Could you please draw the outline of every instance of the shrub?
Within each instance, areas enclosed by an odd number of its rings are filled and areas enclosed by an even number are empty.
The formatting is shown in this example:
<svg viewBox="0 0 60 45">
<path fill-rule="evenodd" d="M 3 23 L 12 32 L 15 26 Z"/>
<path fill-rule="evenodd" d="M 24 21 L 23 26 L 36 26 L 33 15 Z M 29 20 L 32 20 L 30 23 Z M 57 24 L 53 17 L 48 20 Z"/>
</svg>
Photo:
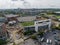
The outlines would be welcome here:
<svg viewBox="0 0 60 45">
<path fill-rule="evenodd" d="M 14 41 L 13 45 L 16 45 Z"/>
<path fill-rule="evenodd" d="M 42 37 L 44 34 L 44 32 L 39 32 L 38 35 L 40 35 Z"/>
<path fill-rule="evenodd" d="M 30 30 L 26 30 L 28 31 L 24 32 L 24 35 L 30 35 L 36 32 L 31 30 Z"/>
<path fill-rule="evenodd" d="M 60 26 L 58 27 L 54 26 L 56 27 L 53 27 L 53 29 L 57 29 L 60 30 Z"/>
<path fill-rule="evenodd" d="M 38 38 L 34 35 L 32 35 L 31 38 L 36 40 Z"/>
<path fill-rule="evenodd" d="M 7 43 L 7 41 L 0 39 L 0 45 L 3 45 Z"/>
<path fill-rule="evenodd" d="M 28 35 L 33 33 L 29 30 L 29 31 L 24 32 L 24 35 Z"/>
</svg>

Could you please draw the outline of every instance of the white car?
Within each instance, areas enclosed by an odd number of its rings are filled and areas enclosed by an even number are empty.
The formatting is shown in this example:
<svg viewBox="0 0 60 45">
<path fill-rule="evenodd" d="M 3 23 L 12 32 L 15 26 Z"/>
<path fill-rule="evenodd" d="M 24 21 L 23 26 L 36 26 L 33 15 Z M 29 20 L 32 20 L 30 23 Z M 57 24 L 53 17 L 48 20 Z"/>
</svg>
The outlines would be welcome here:
<svg viewBox="0 0 60 45">
<path fill-rule="evenodd" d="M 44 39 L 44 36 L 41 40 L 41 43 Z"/>
<path fill-rule="evenodd" d="M 52 42 L 52 40 L 48 39 L 47 38 L 47 42 L 46 40 L 47 44 L 51 44 Z"/>
</svg>

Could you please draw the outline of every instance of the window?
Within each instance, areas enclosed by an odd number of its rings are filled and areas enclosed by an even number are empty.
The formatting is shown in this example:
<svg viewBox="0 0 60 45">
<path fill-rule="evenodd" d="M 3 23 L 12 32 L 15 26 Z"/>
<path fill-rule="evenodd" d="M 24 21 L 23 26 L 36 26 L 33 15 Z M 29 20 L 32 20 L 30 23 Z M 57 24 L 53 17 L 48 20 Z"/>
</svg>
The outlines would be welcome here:
<svg viewBox="0 0 60 45">
<path fill-rule="evenodd" d="M 38 24 L 42 23 L 44 22 L 38 22 Z"/>
<path fill-rule="evenodd" d="M 48 22 L 50 21 L 45 21 Z"/>
<path fill-rule="evenodd" d="M 1 39 L 3 37 L 1 36 L 0 36 Z"/>
</svg>

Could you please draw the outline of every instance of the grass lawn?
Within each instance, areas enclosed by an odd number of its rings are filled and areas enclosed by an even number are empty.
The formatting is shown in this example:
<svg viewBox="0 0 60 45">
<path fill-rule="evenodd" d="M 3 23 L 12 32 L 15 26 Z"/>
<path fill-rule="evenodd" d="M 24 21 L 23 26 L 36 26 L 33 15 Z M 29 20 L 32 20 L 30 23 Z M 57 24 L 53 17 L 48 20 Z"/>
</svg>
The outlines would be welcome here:
<svg viewBox="0 0 60 45">
<path fill-rule="evenodd" d="M 24 26 L 29 26 L 34 25 L 34 21 L 31 21 L 27 22 L 23 22 L 21 23 L 23 27 Z"/>
<path fill-rule="evenodd" d="M 52 14 L 48 14 L 45 16 L 55 16 Z"/>
<path fill-rule="evenodd" d="M 56 18 L 60 19 L 60 16 L 56 16 Z"/>
</svg>

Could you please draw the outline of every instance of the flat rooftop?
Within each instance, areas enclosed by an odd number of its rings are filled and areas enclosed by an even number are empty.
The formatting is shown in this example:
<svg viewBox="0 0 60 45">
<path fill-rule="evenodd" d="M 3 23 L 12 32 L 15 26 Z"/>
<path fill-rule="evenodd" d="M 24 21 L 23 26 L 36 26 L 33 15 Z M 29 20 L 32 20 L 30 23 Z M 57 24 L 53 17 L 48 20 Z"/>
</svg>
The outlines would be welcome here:
<svg viewBox="0 0 60 45">
<path fill-rule="evenodd" d="M 17 18 L 19 22 L 30 21 L 34 21 L 36 18 L 36 16 L 28 16 L 24 17 L 19 17 Z"/>
<path fill-rule="evenodd" d="M 43 17 L 42 17 L 38 17 L 37 16 L 36 21 L 48 19 Z"/>
<path fill-rule="evenodd" d="M 25 22 L 19 23 L 23 26 L 29 26 L 34 25 L 34 21 L 27 21 L 29 22 Z"/>
<path fill-rule="evenodd" d="M 56 11 L 58 12 L 54 12 L 56 13 L 60 13 L 60 11 Z"/>
<path fill-rule="evenodd" d="M 6 18 L 4 17 L 0 17 L 0 23 L 2 23 L 6 21 Z"/>
<path fill-rule="evenodd" d="M 19 17 L 18 20 L 22 26 L 30 26 L 34 25 L 34 23 L 35 21 L 46 20 L 46 18 L 39 16 L 38 15 L 38 19 L 36 16 L 29 16 L 25 17 Z"/>
<path fill-rule="evenodd" d="M 9 18 L 10 17 L 18 17 L 18 15 L 8 14 L 9 15 L 4 15 L 4 16 Z"/>
</svg>

